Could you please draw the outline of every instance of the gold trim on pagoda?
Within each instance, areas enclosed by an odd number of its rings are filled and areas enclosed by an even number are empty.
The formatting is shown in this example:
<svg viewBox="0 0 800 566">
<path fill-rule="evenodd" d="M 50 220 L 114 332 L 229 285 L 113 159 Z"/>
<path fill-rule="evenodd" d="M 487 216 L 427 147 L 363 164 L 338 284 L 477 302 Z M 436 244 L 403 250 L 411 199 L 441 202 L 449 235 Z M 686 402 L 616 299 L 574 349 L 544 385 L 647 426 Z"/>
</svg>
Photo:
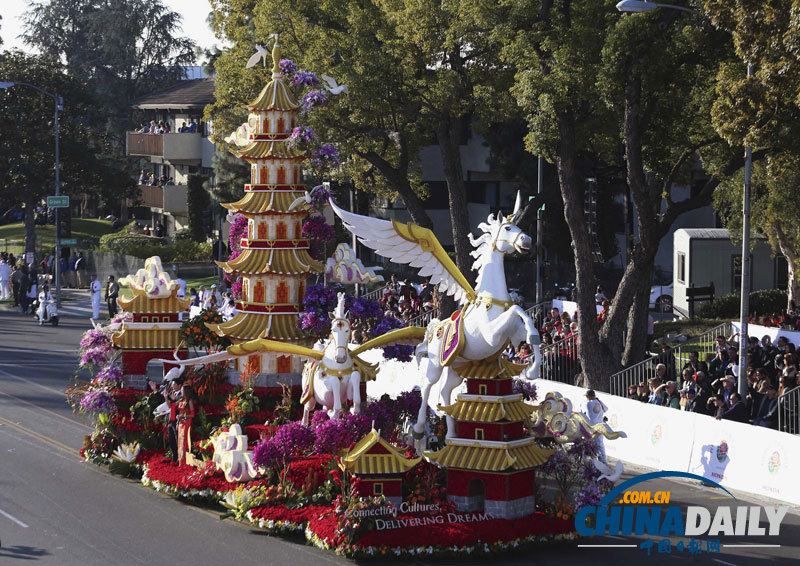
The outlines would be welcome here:
<svg viewBox="0 0 800 566">
<path fill-rule="evenodd" d="M 460 394 L 455 404 L 444 407 L 440 406 L 438 408 L 458 421 L 477 422 L 521 421 L 530 418 L 532 414 L 538 407 L 523 402 L 521 394 L 502 397 L 485 397 Z"/>
<path fill-rule="evenodd" d="M 443 467 L 479 471 L 496 472 L 525 470 L 534 468 L 546 462 L 554 450 L 545 449 L 538 446 L 532 438 L 523 444 L 504 442 L 471 441 L 464 439 L 447 439 L 447 445 L 442 449 L 435 452 L 423 452 L 423 456 L 428 460 L 436 463 Z"/>
<path fill-rule="evenodd" d="M 187 299 L 181 299 L 177 297 L 178 288 L 177 285 L 170 295 L 166 297 L 149 297 L 144 290 L 132 289 L 134 297 L 130 299 L 118 298 L 118 305 L 123 311 L 138 314 L 174 314 L 188 310 L 191 301 Z"/>
<path fill-rule="evenodd" d="M 114 334 L 112 341 L 115 346 L 128 350 L 142 349 L 146 350 L 163 349 L 174 349 L 180 344 L 179 333 L 180 324 L 176 322 L 173 326 L 166 328 L 155 325 L 149 328 L 134 328 L 124 327 L 121 331 Z"/>
<path fill-rule="evenodd" d="M 343 464 L 347 470 L 355 474 L 374 475 L 400 474 L 406 472 L 420 462 L 421 457 L 409 458 L 399 450 L 384 440 L 375 429 L 361 439 L 342 459 Z M 377 444 L 384 448 L 389 453 L 383 454 L 365 454 Z"/>
<path fill-rule="evenodd" d="M 230 320 L 220 324 L 206 324 L 211 331 L 234 340 L 252 340 L 260 338 L 268 338 L 280 340 L 293 340 L 302 338 L 303 334 L 297 326 L 297 313 L 285 313 L 292 316 L 284 316 L 280 314 L 245 312 L 240 312 Z"/>
<path fill-rule="evenodd" d="M 268 110 L 291 111 L 296 110 L 300 107 L 299 103 L 294 102 L 291 95 L 282 79 L 275 78 L 265 86 L 254 100 L 247 104 L 247 108 L 254 110 L 268 111 Z"/>
<path fill-rule="evenodd" d="M 297 150 L 288 146 L 285 140 L 275 140 L 271 141 L 253 141 L 245 147 L 238 149 L 231 148 L 230 151 L 237 157 L 248 160 L 253 159 L 273 158 L 284 159 L 305 159 L 305 152 Z"/>
<path fill-rule="evenodd" d="M 244 249 L 242 253 L 232 261 L 224 262 L 214 262 L 227 273 L 236 272 L 245 275 L 266 274 L 291 275 L 301 275 L 313 272 L 322 272 L 324 265 L 313 259 L 305 249 Z"/>
<path fill-rule="evenodd" d="M 221 203 L 224 208 L 248 215 L 269 213 L 292 214 L 297 214 L 308 215 L 308 205 L 305 203 L 290 211 L 289 207 L 296 199 L 305 195 L 305 190 L 299 190 L 297 191 L 253 191 L 247 192 L 243 198 L 233 203 Z"/>
</svg>

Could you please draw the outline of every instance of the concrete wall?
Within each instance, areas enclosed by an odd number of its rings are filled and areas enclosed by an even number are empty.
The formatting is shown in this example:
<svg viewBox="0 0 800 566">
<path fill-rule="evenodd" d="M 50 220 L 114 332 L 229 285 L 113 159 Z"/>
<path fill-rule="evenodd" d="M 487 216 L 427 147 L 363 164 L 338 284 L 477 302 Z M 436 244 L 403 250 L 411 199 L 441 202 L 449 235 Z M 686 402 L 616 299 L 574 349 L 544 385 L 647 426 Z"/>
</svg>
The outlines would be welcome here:
<svg viewBox="0 0 800 566">
<path fill-rule="evenodd" d="M 139 269 L 144 267 L 144 260 L 130 255 L 111 253 L 92 251 L 84 251 L 84 256 L 87 261 L 87 275 L 95 273 L 101 282 L 105 282 L 109 275 L 114 275 L 116 279 L 134 273 Z"/>
</svg>

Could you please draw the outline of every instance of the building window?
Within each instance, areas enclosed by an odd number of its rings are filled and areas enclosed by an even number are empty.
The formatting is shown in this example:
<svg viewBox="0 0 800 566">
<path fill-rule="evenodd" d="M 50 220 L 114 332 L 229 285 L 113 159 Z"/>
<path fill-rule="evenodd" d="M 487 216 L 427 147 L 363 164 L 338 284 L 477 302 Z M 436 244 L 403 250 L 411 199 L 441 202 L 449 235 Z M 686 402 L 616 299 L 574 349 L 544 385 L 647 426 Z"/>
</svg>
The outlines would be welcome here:
<svg viewBox="0 0 800 566">
<path fill-rule="evenodd" d="M 253 373 L 261 373 L 261 357 L 259 354 L 255 354 L 248 357 L 248 369 L 252 370 Z"/>
<path fill-rule="evenodd" d="M 682 283 L 686 284 L 686 271 L 685 269 L 686 257 L 684 253 L 678 252 L 677 255 L 677 280 Z"/>
<path fill-rule="evenodd" d="M 289 291 L 286 282 L 281 281 L 278 286 L 276 292 L 276 303 L 280 304 L 284 304 L 288 303 L 289 299 Z"/>
<path fill-rule="evenodd" d="M 378 496 L 383 495 L 384 492 L 382 483 L 376 483 L 374 484 L 373 485 L 373 494 Z"/>
<path fill-rule="evenodd" d="M 149 322 L 149 317 L 147 316 L 143 316 L 142 315 L 141 322 Z"/>
<path fill-rule="evenodd" d="M 476 428 L 475 431 L 475 439 L 478 440 L 484 440 L 484 430 L 481 428 Z"/>
<path fill-rule="evenodd" d="M 267 167 L 263 166 L 260 170 L 260 184 L 269 184 L 269 170 Z"/>
<path fill-rule="evenodd" d="M 263 282 L 259 280 L 254 287 L 253 302 L 258 303 L 265 303 L 265 288 Z"/>
<path fill-rule="evenodd" d="M 478 393 L 481 395 L 486 395 L 487 393 L 487 385 L 485 384 L 480 384 L 478 389 Z"/>
<path fill-rule="evenodd" d="M 261 222 L 258 226 L 258 239 L 261 240 L 265 240 L 268 238 L 267 231 L 267 225 L 265 222 Z"/>
<path fill-rule="evenodd" d="M 276 184 L 281 185 L 286 184 L 286 171 L 285 167 L 282 166 L 278 168 L 277 175 L 277 179 Z"/>
<path fill-rule="evenodd" d="M 287 227 L 285 223 L 281 221 L 277 223 L 276 228 L 276 239 L 283 239 L 283 240 L 287 239 Z"/>
<path fill-rule="evenodd" d="M 283 117 L 280 117 L 277 122 L 277 133 L 285 133 L 285 121 Z"/>
<path fill-rule="evenodd" d="M 291 356 L 277 356 L 277 373 L 291 373 Z"/>
<path fill-rule="evenodd" d="M 736 292 L 741 290 L 742 276 L 742 255 L 732 255 L 731 266 L 731 270 L 732 292 Z M 751 254 L 750 256 L 750 286 L 752 291 L 753 283 L 753 259 Z"/>
</svg>

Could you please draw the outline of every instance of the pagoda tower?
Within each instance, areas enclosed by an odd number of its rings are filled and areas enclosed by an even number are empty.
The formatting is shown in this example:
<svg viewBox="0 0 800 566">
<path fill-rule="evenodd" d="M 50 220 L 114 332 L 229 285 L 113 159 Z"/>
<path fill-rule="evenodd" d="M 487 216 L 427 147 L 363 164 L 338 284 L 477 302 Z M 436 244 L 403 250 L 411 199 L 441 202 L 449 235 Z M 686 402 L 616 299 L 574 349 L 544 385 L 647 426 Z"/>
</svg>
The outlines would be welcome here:
<svg viewBox="0 0 800 566">
<path fill-rule="evenodd" d="M 448 497 L 460 512 L 480 511 L 490 513 L 497 518 L 514 519 L 532 514 L 535 510 L 534 487 L 534 468 L 544 463 L 554 451 L 538 447 L 535 438 L 529 435 L 523 423 L 538 407 L 524 402 L 521 394 L 514 394 L 510 364 L 498 359 L 465 364 L 454 369 L 466 379 L 467 393 L 459 394 L 455 403 L 441 409 L 455 421 L 455 437 L 448 438 L 442 450 L 422 454 L 428 459 L 446 468 Z"/>
<path fill-rule="evenodd" d="M 305 153 L 286 144 L 298 121 L 301 105 L 294 101 L 283 79 L 279 66 L 281 56 L 277 41 L 272 51 L 273 66 L 271 80 L 247 107 L 250 111 L 246 129 L 250 134 L 244 146 L 231 150 L 233 154 L 251 164 L 251 182 L 245 186 L 245 196 L 238 201 L 221 205 L 231 211 L 248 217 L 247 236 L 241 240 L 242 254 L 230 261 L 216 263 L 227 273 L 241 276 L 243 280 L 241 300 L 236 303 L 238 314 L 227 322 L 217 325 L 208 325 L 210 329 L 236 343 L 261 338 L 283 341 L 298 341 L 302 336 L 297 324 L 307 279 L 311 274 L 322 272 L 324 266 L 309 256 L 310 240 L 302 238 L 302 223 L 310 212 L 306 202 L 290 210 L 292 202 L 305 195 L 306 186 L 300 183 L 301 165 L 306 158 Z M 247 362 L 254 363 L 258 373 L 271 374 L 297 373 L 301 371 L 302 362 L 289 356 L 265 353 L 253 355 L 237 369 L 242 370 Z"/>
</svg>

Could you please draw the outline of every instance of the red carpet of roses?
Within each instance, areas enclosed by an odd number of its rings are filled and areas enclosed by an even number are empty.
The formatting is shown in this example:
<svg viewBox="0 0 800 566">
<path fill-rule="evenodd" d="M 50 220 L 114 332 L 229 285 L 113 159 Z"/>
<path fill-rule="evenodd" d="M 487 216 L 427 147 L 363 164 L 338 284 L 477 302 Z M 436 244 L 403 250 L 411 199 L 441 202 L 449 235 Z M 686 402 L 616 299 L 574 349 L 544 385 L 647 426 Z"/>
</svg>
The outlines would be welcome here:
<svg viewBox="0 0 800 566">
<path fill-rule="evenodd" d="M 284 506 L 258 507 L 251 509 L 251 513 L 254 520 L 264 519 L 266 521 L 270 520 L 284 522 L 289 522 L 297 524 L 302 524 L 317 518 L 321 515 L 333 512 L 333 506 L 319 506 L 309 505 L 304 507 L 296 509 L 289 509 Z"/>
</svg>

